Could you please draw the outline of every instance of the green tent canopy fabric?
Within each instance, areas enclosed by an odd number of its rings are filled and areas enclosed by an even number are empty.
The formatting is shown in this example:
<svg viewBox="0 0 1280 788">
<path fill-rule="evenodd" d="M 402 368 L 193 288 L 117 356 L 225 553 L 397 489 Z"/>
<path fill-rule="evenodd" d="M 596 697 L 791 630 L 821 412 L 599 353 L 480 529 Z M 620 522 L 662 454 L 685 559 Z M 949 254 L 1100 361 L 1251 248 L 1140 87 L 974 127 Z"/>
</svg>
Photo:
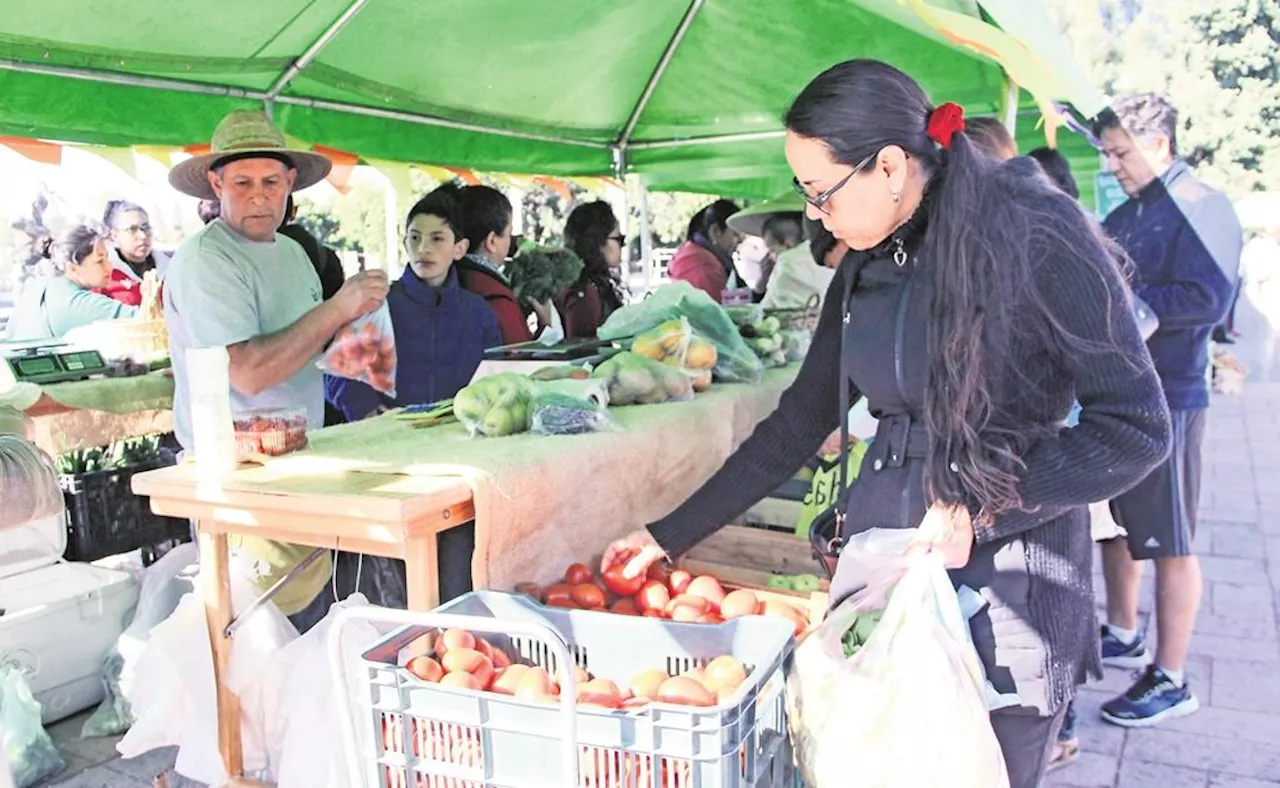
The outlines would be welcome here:
<svg viewBox="0 0 1280 788">
<path fill-rule="evenodd" d="M 781 114 L 805 83 L 824 68 L 853 56 L 886 60 L 916 77 L 935 101 L 958 101 L 973 115 L 999 111 L 1008 73 L 1034 75 L 1038 84 L 1023 84 L 1018 107 L 1034 112 L 1039 100 L 1069 103 L 1090 114 L 1099 107 L 1096 90 L 1081 77 L 1035 1 L 930 0 L 921 14 L 918 0 L 479 0 L 450 3 L 410 0 L 142 0 L 90 16 L 82 0 L 14 0 L 0 19 L 0 135 L 107 145 L 207 143 L 216 122 L 231 109 L 268 105 L 284 131 L 295 138 L 377 159 L 469 167 L 476 170 L 570 176 L 640 173 L 652 188 L 693 190 L 764 199 L 783 189 L 789 178 L 780 145 Z M 941 29 L 933 10 L 965 23 L 963 36 Z M 971 22 L 987 17 L 1009 32 L 985 23 L 976 42 Z M 997 64 L 993 51 L 1014 52 Z"/>
</svg>

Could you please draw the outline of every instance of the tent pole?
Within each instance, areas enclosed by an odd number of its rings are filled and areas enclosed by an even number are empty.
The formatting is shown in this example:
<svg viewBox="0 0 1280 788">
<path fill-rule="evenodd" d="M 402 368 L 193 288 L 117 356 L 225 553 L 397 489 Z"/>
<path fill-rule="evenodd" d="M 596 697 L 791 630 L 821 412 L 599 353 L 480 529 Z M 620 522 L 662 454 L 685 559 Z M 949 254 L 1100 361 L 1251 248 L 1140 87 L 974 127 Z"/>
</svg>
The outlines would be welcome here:
<svg viewBox="0 0 1280 788">
<path fill-rule="evenodd" d="M 628 147 L 634 150 L 650 150 L 677 147 L 757 141 L 761 140 L 778 139 L 785 137 L 786 130 L 751 132 L 678 139 L 656 140 L 632 143 Z"/>
<path fill-rule="evenodd" d="M 691 0 L 690 4 L 644 88 L 616 142 L 617 147 L 626 149 L 645 109 L 682 41 L 703 4 L 705 0 Z"/>
<path fill-rule="evenodd" d="M 645 296 L 652 290 L 654 275 L 651 223 L 647 195 L 647 190 L 643 178 L 637 177 L 636 181 L 639 189 L 638 203 L 640 242 L 640 252 L 643 262 Z"/>
<path fill-rule="evenodd" d="M 290 82 L 316 58 L 324 47 L 331 42 L 346 25 L 359 13 L 369 0 L 354 0 L 347 8 L 300 57 L 296 59 L 276 81 L 267 92 L 267 102 L 273 101 L 287 87 Z"/>
<path fill-rule="evenodd" d="M 0 70 L 51 76 L 132 87 L 138 87 L 208 95 L 250 99 L 262 101 L 267 95 L 257 91 L 159 78 L 122 74 L 111 72 L 56 66 L 48 66 L 7 59 L 0 59 Z"/>
<path fill-rule="evenodd" d="M 1004 92 L 1001 98 L 1000 118 L 1010 135 L 1016 139 L 1016 133 L 1020 87 L 1006 72 L 1004 82 Z"/>
</svg>

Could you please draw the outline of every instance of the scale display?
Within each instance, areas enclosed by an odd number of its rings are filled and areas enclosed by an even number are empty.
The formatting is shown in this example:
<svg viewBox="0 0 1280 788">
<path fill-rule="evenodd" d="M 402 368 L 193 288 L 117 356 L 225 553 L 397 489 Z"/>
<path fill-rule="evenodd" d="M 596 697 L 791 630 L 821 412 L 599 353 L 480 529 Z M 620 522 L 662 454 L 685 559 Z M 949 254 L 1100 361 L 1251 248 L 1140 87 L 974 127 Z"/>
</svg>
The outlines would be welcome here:
<svg viewBox="0 0 1280 788">
<path fill-rule="evenodd" d="M 62 351 L 43 349 L 27 349 L 17 350 L 0 345 L 0 381 L 22 382 L 42 385 L 80 380 L 105 373 L 106 365 L 100 354 L 92 350 Z"/>
</svg>

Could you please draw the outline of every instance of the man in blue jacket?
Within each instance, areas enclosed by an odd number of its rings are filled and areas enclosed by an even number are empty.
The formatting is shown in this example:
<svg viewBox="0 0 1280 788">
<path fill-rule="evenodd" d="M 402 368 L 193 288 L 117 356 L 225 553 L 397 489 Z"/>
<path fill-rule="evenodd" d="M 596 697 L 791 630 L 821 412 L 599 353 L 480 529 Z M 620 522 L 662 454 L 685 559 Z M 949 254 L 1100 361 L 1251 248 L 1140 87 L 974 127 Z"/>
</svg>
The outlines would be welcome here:
<svg viewBox="0 0 1280 788">
<path fill-rule="evenodd" d="M 1202 592 L 1200 566 L 1192 551 L 1199 497 L 1202 445 L 1209 402 L 1210 334 L 1228 312 L 1235 288 L 1243 235 L 1229 198 L 1196 179 L 1187 164 L 1177 156 L 1177 111 L 1158 95 L 1148 93 L 1120 97 L 1095 123 L 1107 164 L 1130 199 L 1106 218 L 1103 225 L 1133 259 L 1133 289 L 1155 312 L 1161 324 L 1148 343 L 1171 412 L 1174 439 L 1170 457 L 1144 481 L 1112 502 L 1113 513 L 1128 537 L 1103 543 L 1108 618 L 1101 634 L 1104 664 L 1147 670 L 1128 692 L 1102 706 L 1106 721 L 1126 727 L 1143 727 L 1196 712 L 1199 705 L 1185 679 L 1185 662 Z M 1146 559 L 1156 561 L 1158 642 L 1154 663 L 1136 624 L 1142 564 Z"/>
</svg>

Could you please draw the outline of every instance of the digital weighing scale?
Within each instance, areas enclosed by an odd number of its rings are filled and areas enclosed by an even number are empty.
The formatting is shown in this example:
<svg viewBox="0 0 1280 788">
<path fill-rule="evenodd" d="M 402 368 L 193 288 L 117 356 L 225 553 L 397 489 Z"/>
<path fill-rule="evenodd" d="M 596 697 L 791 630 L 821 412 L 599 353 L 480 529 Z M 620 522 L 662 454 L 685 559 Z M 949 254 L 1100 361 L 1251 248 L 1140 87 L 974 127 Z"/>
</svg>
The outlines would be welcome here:
<svg viewBox="0 0 1280 788">
<path fill-rule="evenodd" d="M 94 376 L 107 374 L 107 365 L 97 350 L 71 348 L 63 341 L 45 339 L 10 342 L 0 342 L 0 389 L 15 382 L 22 382 L 40 385 L 83 380 Z"/>
<path fill-rule="evenodd" d="M 594 339 L 567 340 L 553 345 L 545 345 L 535 340 L 523 343 L 492 348 L 485 351 L 484 358 L 491 361 L 518 361 L 567 362 L 600 355 L 611 355 L 616 352 L 611 341 Z"/>
</svg>

